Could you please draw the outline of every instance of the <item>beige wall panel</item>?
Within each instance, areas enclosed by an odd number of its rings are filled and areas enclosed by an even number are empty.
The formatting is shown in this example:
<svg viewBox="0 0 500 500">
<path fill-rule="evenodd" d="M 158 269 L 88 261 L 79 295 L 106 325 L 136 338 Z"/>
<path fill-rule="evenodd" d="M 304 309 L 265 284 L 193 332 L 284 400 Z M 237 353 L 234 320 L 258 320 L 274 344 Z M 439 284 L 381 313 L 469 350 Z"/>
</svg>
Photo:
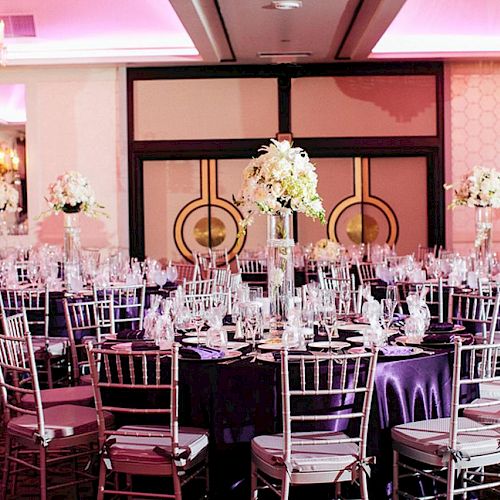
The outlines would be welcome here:
<svg viewBox="0 0 500 500">
<path fill-rule="evenodd" d="M 405 254 L 415 252 L 419 244 L 427 245 L 427 209 L 426 160 L 422 157 L 409 157 L 407 158 L 373 158 L 370 163 L 371 167 L 371 194 L 384 200 L 394 211 L 399 223 L 399 235 L 397 245 L 398 254 Z M 377 209 L 369 208 L 367 213 L 372 214 L 377 220 L 381 219 Z M 383 238 L 384 232 L 382 224 L 380 230 L 380 237 Z M 381 242 L 379 238 L 376 242 Z"/>
<path fill-rule="evenodd" d="M 318 193 L 323 199 L 323 205 L 325 209 L 327 218 L 336 204 L 353 193 L 353 162 L 352 158 L 317 158 L 312 160 L 316 167 L 318 176 Z M 310 243 L 314 243 L 320 239 L 327 237 L 327 226 L 320 223 L 302 214 L 298 214 L 299 238 L 299 243 L 303 245 Z"/>
<path fill-rule="evenodd" d="M 436 135 L 436 111 L 435 80 L 433 76 L 370 76 L 368 77 L 317 77 L 293 79 L 291 99 L 292 113 L 292 132 L 295 137 L 333 137 L 431 135 Z"/>
<path fill-rule="evenodd" d="M 277 80 L 272 78 L 222 79 L 168 80 L 135 81 L 134 86 L 135 116 L 134 121 L 135 140 L 184 140 L 274 137 L 278 130 L 278 99 Z"/>
<path fill-rule="evenodd" d="M 150 257 L 158 259 L 163 258 L 175 260 L 183 260 L 175 244 L 174 237 L 174 228 L 175 220 L 179 212 L 187 203 L 200 196 L 199 183 L 200 179 L 199 160 L 178 160 L 176 161 L 152 161 L 144 162 L 144 204 L 145 254 Z M 186 221 L 186 227 L 190 228 L 186 232 L 188 242 L 192 244 L 193 217 L 197 215 L 197 219 L 208 214 L 206 208 L 196 210 Z M 202 209 L 203 214 L 199 214 Z"/>
<path fill-rule="evenodd" d="M 232 159 L 230 160 L 218 160 L 219 172 L 219 180 L 218 187 L 220 196 L 230 201 L 232 200 L 232 195 L 237 196 L 242 182 L 242 173 L 250 159 Z M 252 251 L 266 248 L 266 215 L 257 215 L 254 219 L 254 223 L 248 227 L 245 243 L 243 249 Z"/>
</svg>

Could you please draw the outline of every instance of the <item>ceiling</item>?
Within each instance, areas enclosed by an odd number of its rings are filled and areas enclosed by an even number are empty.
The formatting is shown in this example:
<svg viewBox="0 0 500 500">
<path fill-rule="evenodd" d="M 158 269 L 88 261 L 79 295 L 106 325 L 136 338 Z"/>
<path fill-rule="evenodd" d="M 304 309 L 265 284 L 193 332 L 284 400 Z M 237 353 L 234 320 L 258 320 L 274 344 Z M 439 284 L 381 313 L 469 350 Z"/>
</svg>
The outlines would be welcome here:
<svg viewBox="0 0 500 500">
<path fill-rule="evenodd" d="M 271 0 L 0 0 L 0 18 L 5 20 L 5 41 L 8 65 L 123 63 L 129 65 L 213 64 L 221 63 L 258 64 L 289 62 L 310 63 L 327 63 L 350 60 L 473 57 L 500 57 L 500 0 L 302 0 L 302 7 L 294 10 L 276 10 Z"/>
</svg>

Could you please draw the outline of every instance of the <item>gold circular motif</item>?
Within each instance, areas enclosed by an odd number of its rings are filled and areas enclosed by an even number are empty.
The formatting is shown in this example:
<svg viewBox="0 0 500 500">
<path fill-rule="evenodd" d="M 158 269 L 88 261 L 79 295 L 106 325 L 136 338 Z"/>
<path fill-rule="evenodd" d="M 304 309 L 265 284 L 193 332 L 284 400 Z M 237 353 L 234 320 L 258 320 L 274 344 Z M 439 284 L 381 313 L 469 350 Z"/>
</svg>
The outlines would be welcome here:
<svg viewBox="0 0 500 500">
<path fill-rule="evenodd" d="M 347 223 L 346 230 L 347 234 L 351 241 L 356 244 L 365 243 L 371 243 L 376 240 L 379 233 L 379 227 L 377 221 L 371 216 L 358 213 L 351 218 Z M 364 241 L 361 240 L 363 236 Z"/>
<path fill-rule="evenodd" d="M 209 221 L 208 217 L 202 217 L 195 225 L 193 229 L 193 234 L 196 241 L 201 245 L 205 247 L 210 247 L 209 241 L 211 238 L 211 246 L 214 247 L 219 245 L 226 239 L 226 229 L 223 221 L 216 217 L 211 217 L 210 232 L 210 239 L 209 236 Z"/>
</svg>

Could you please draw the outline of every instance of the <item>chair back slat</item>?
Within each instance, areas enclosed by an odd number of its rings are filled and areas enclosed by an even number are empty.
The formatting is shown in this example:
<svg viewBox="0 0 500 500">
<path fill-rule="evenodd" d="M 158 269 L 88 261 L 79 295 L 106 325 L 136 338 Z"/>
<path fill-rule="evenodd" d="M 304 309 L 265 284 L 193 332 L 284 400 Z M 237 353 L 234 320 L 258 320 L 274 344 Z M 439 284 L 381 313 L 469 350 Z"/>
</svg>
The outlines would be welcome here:
<svg viewBox="0 0 500 500">
<path fill-rule="evenodd" d="M 18 313 L 24 308 L 31 331 L 35 334 L 39 334 L 48 338 L 49 332 L 49 292 L 47 284 L 46 286 L 33 288 L 6 288 L 0 290 L 0 310 L 2 314 L 10 315 Z"/>
<path fill-rule="evenodd" d="M 70 346 L 71 359 L 73 380 L 78 383 L 80 378 L 81 372 L 84 367 L 88 366 L 88 362 L 85 356 L 79 356 L 77 347 L 82 338 L 86 336 L 93 338 L 98 342 L 101 342 L 103 333 L 109 333 L 113 334 L 115 331 L 114 306 L 112 300 L 83 301 L 77 300 L 71 301 L 67 298 L 63 298 L 63 307 Z"/>
<path fill-rule="evenodd" d="M 284 436 L 283 445 L 283 458 L 286 464 L 290 462 L 292 437 L 294 432 L 293 423 L 333 422 L 344 421 L 344 425 L 350 429 L 349 437 L 335 435 L 330 439 L 315 440 L 304 437 L 299 440 L 293 439 L 294 446 L 310 445 L 321 442 L 321 444 L 354 442 L 359 443 L 360 461 L 366 457 L 366 441 L 369 415 L 374 383 L 374 373 L 378 352 L 374 350 L 368 353 L 354 354 L 346 354 L 332 353 L 317 357 L 294 355 L 283 349 L 281 355 L 282 401 L 283 429 Z M 328 412 L 314 408 L 314 398 L 320 397 L 323 402 L 328 395 L 332 398 Z"/>
<path fill-rule="evenodd" d="M 137 285 L 112 285 L 106 288 L 93 287 L 94 301 L 98 302 L 104 300 L 113 302 L 115 328 L 119 330 L 125 328 L 130 328 L 143 329 L 146 284 L 142 283 Z"/>
<path fill-rule="evenodd" d="M 37 417 L 35 436 L 41 439 L 45 436 L 45 428 L 39 384 L 36 369 L 34 352 L 26 313 L 23 309 L 20 313 L 9 316 L 2 316 L 3 332 L 0 336 L 0 385 L 5 417 L 7 423 L 12 417 L 24 415 L 32 415 Z M 34 401 L 34 409 L 27 409 L 21 404 L 22 398 L 27 395 L 32 396 Z"/>
<path fill-rule="evenodd" d="M 142 351 L 120 352 L 97 345 L 95 347 L 91 342 L 86 345 L 94 390 L 99 426 L 99 436 L 102 444 L 108 435 L 117 433 L 114 429 L 106 428 L 104 414 L 107 410 L 115 413 L 135 415 L 150 415 L 154 414 L 167 416 L 166 429 L 162 434 L 172 439 L 172 448 L 175 454 L 179 447 L 178 416 L 178 345 L 174 344 L 170 353 L 163 351 Z M 158 391 L 169 393 L 156 398 L 157 403 L 154 408 L 138 408 L 134 406 L 134 391 Z M 106 397 L 111 398 L 108 403 Z M 126 373 L 124 367 L 128 367 Z"/>
<path fill-rule="evenodd" d="M 459 426 L 459 417 L 463 412 L 467 415 L 473 415 L 472 410 L 498 405 L 498 399 L 478 399 L 462 402 L 462 394 L 466 394 L 469 386 L 484 383 L 500 383 L 500 368 L 499 364 L 500 344 L 483 344 L 463 345 L 461 337 L 456 336 L 455 343 L 451 412 L 450 419 L 450 430 L 448 446 L 452 450 L 457 450 L 457 444 L 463 435 L 468 434 L 467 439 L 471 440 L 471 435 L 483 433 L 487 430 L 494 430 L 499 433 L 500 427 L 500 422 L 497 418 L 487 419 L 476 424 L 471 423 L 469 427 Z"/>
<path fill-rule="evenodd" d="M 494 341 L 500 305 L 500 295 L 481 295 L 473 293 L 455 293 L 451 292 L 449 296 L 448 311 L 448 321 L 455 323 L 464 325 L 470 333 L 481 333 L 483 342 L 492 344 Z"/>
</svg>

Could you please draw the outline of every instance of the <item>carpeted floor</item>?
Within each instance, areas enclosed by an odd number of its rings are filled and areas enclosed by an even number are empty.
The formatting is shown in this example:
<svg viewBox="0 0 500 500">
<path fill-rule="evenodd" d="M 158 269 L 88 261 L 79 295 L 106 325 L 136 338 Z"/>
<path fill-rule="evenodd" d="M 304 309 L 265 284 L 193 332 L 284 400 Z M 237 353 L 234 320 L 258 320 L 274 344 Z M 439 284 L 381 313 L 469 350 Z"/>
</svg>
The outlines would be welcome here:
<svg viewBox="0 0 500 500">
<path fill-rule="evenodd" d="M 9 497 L 10 499 L 35 500 L 39 499 L 38 488 L 38 476 L 33 473 L 25 473 L 19 476 L 16 494 Z M 94 485 L 86 484 L 76 489 L 71 487 L 57 490 L 50 495 L 50 500 L 90 500 L 95 498 Z M 289 500 L 326 500 L 332 498 L 332 489 L 323 487 L 310 487 L 306 488 L 298 487 L 293 489 Z M 246 500 L 249 496 L 249 487 L 248 482 L 244 481 L 232 490 L 226 489 L 210 497 L 214 500 Z M 56 472 L 50 475 L 50 485 L 64 477 L 66 481 L 72 467 L 63 463 L 57 468 Z M 189 486 L 183 490 L 183 500 L 194 500 L 200 498 L 200 492 L 196 485 Z M 500 500 L 500 492 L 488 491 L 474 497 L 483 500 Z M 147 488 L 151 487 L 157 491 L 160 484 L 159 480 L 149 478 L 140 486 Z M 3 464 L 4 450 L 4 436 L 3 429 L 0 429 L 0 466 Z M 269 500 L 277 497 L 269 492 L 262 492 L 258 500 Z M 238 464 L 246 469 L 250 464 Z M 0 468 L 0 478 L 2 469 Z"/>
</svg>

